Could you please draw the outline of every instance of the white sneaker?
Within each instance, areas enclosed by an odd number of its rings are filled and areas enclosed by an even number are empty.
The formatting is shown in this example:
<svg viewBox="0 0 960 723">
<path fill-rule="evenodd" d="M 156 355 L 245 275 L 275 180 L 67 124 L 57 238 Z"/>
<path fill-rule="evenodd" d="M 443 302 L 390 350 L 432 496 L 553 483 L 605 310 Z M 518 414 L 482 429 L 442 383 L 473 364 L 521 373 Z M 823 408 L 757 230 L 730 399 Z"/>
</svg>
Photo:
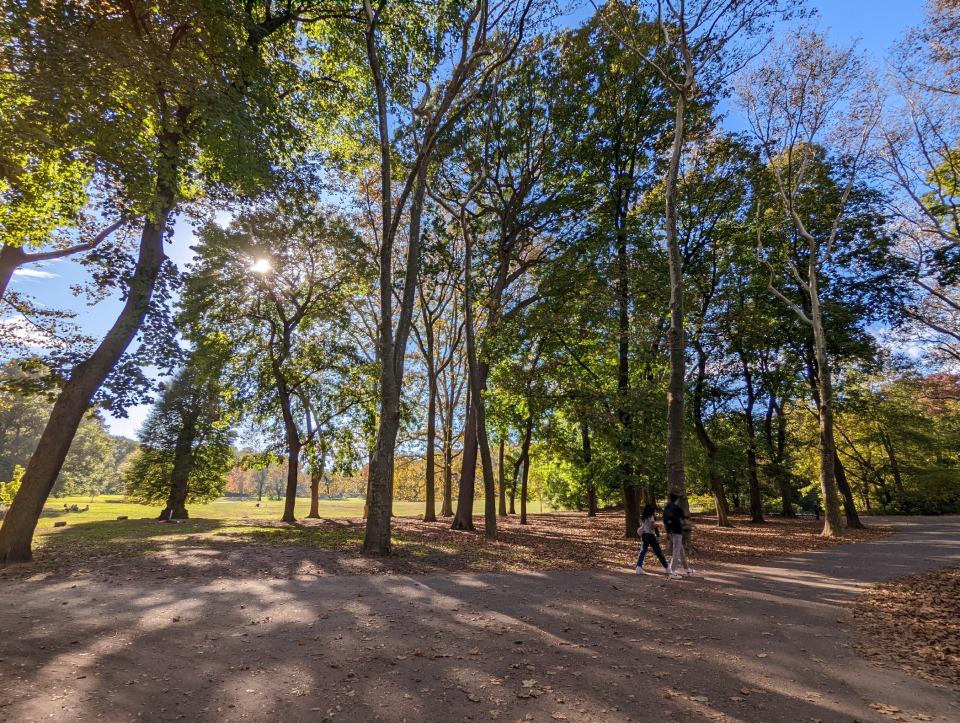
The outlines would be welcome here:
<svg viewBox="0 0 960 723">
<path fill-rule="evenodd" d="M 691 568 L 687 568 L 684 572 L 688 575 L 697 575 L 698 573 L 695 569 Z"/>
<path fill-rule="evenodd" d="M 637 565 L 635 569 L 636 569 L 636 574 L 644 574 L 645 572 L 643 565 Z"/>
<path fill-rule="evenodd" d="M 681 579 L 681 576 L 673 571 L 667 570 L 666 573 L 668 578 L 673 579 Z"/>
</svg>

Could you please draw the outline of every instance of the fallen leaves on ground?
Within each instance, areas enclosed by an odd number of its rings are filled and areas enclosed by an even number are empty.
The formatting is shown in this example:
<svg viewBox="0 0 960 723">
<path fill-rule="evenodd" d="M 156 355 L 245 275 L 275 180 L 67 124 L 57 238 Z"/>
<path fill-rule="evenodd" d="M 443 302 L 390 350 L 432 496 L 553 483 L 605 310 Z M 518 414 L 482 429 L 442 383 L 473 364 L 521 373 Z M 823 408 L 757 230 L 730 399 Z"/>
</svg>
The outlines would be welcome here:
<svg viewBox="0 0 960 723">
<path fill-rule="evenodd" d="M 896 665 L 910 672 L 960 689 L 960 566 L 940 571 L 916 574 L 874 587 L 862 595 L 854 611 L 854 617 L 864 636 L 858 647 L 866 655 L 878 662 Z"/>
</svg>

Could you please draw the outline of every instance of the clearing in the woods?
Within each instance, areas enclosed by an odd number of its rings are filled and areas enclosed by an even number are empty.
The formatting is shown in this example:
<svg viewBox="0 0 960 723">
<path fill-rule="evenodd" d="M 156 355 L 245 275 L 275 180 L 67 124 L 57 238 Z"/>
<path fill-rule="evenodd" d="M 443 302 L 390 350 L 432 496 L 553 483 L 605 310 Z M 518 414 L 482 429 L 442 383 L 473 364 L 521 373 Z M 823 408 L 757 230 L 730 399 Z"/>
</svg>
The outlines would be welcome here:
<svg viewBox="0 0 960 723">
<path fill-rule="evenodd" d="M 75 555 L 58 564 L 45 560 L 5 571 L 0 592 L 0 630 L 0 665 L 0 706 L 0 720 L 459 720 L 620 721 L 662 718 L 681 720 L 958 720 L 960 696 L 950 676 L 949 639 L 927 644 L 947 646 L 940 678 L 918 677 L 899 659 L 875 655 L 890 644 L 865 625 L 862 610 L 874 583 L 960 564 L 960 517 L 889 519 L 855 543 L 820 550 L 812 523 L 785 521 L 720 531 L 703 523 L 697 528 L 700 576 L 677 582 L 632 572 L 632 544 L 613 537 L 586 539 L 581 517 L 544 514 L 529 529 L 507 526 L 503 537 L 524 552 L 500 557 L 476 540 L 446 551 L 475 572 L 450 573 L 429 557 L 434 548 L 453 544 L 445 528 L 398 518 L 398 538 L 411 541 L 392 561 L 369 562 L 350 550 L 293 544 L 269 525 L 222 540 L 212 520 L 194 520 L 125 557 Z M 154 523 L 133 520 L 114 541 L 122 546 Z M 357 522 L 320 521 L 316 527 L 344 526 L 344 540 L 359 534 Z M 617 525 L 613 516 L 598 520 L 600 529 Z"/>
</svg>

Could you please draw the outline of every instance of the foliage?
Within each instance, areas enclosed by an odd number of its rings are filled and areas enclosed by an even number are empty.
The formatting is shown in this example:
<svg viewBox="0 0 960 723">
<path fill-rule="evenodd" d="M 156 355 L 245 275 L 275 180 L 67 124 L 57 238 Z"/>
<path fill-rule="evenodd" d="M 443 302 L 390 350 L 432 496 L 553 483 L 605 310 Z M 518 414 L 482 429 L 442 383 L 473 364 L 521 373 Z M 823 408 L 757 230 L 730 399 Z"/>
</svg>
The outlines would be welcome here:
<svg viewBox="0 0 960 723">
<path fill-rule="evenodd" d="M 46 394 L 32 390 L 37 382 L 43 387 L 42 377 L 26 372 L 12 364 L 3 369 L 0 384 L 0 479 L 9 479 L 17 465 L 25 468 L 45 425 L 52 403 Z M 99 410 L 89 410 L 82 420 L 54 488 L 55 495 L 84 495 L 93 497 L 115 485 L 121 460 L 115 456 L 115 449 L 130 444 L 130 440 L 113 437 L 107 432 L 102 414 Z"/>
<path fill-rule="evenodd" d="M 201 347 L 165 389 L 163 395 L 144 423 L 139 434 L 140 446 L 125 469 L 125 493 L 133 500 L 151 504 L 165 503 L 170 495 L 175 466 L 188 463 L 187 488 L 187 502 L 205 502 L 220 497 L 226 485 L 226 475 L 233 463 L 233 434 L 226 412 L 222 388 L 217 378 L 222 361 L 222 349 Z"/>
<path fill-rule="evenodd" d="M 14 466 L 10 480 L 5 482 L 0 481 L 0 503 L 7 505 L 11 504 L 20 487 L 20 482 L 24 472 L 24 468 L 19 465 Z"/>
</svg>

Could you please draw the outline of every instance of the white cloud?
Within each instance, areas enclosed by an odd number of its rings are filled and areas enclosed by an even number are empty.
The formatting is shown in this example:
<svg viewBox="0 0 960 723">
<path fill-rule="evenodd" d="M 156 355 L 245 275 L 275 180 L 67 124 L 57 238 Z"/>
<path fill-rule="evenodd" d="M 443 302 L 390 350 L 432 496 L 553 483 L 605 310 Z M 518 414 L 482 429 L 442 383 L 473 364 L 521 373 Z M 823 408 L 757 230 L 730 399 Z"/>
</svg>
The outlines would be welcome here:
<svg viewBox="0 0 960 723">
<path fill-rule="evenodd" d="M 24 268 L 18 268 L 13 272 L 14 276 L 18 276 L 30 278 L 43 279 L 57 278 L 58 274 L 53 273 L 36 269 Z"/>
</svg>

